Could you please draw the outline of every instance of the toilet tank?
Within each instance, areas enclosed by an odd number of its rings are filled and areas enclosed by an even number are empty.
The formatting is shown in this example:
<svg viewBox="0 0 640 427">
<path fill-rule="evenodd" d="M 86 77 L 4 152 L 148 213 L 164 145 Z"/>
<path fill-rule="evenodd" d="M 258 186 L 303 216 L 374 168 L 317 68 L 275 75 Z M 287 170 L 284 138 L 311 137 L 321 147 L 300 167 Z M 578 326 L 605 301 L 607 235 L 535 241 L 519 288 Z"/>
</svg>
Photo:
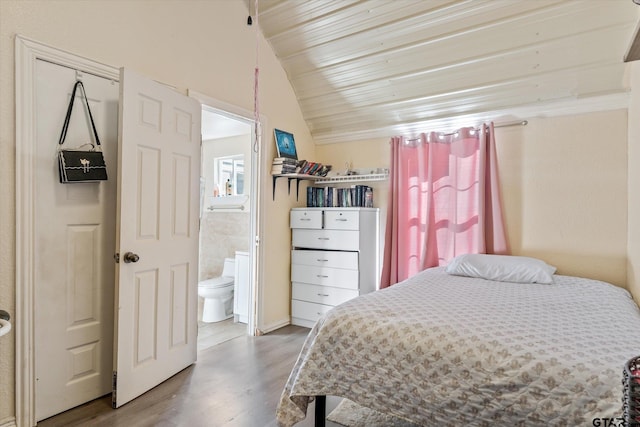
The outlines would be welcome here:
<svg viewBox="0 0 640 427">
<path fill-rule="evenodd" d="M 228 277 L 234 277 L 235 275 L 235 259 L 233 258 L 225 258 L 224 262 L 223 269 L 221 276 Z"/>
</svg>

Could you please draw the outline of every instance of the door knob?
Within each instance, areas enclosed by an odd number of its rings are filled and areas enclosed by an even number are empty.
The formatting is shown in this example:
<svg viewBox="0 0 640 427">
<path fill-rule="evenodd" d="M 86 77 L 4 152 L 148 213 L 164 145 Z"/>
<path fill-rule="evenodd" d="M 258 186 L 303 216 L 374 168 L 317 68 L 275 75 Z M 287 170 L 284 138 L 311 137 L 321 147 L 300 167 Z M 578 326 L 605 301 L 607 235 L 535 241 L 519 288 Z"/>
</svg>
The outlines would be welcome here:
<svg viewBox="0 0 640 427">
<path fill-rule="evenodd" d="M 131 252 L 126 252 L 123 257 L 123 261 L 126 263 L 133 263 L 138 262 L 139 258 L 140 257 L 136 254 Z"/>
</svg>

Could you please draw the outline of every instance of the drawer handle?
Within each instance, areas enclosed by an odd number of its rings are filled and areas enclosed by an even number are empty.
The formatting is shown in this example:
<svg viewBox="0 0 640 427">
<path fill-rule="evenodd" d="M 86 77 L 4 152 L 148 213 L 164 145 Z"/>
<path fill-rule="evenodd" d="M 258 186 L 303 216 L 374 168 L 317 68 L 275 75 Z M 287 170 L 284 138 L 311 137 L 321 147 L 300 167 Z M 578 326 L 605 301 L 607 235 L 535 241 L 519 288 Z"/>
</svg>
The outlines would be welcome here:
<svg viewBox="0 0 640 427">
<path fill-rule="evenodd" d="M 300 221 L 311 221 L 311 218 L 300 218 Z"/>
<path fill-rule="evenodd" d="M 328 262 L 328 259 L 317 259 L 318 262 Z"/>
<path fill-rule="evenodd" d="M 318 237 L 318 240 L 327 240 L 327 241 L 331 239 L 327 237 Z"/>
<path fill-rule="evenodd" d="M 320 278 L 327 278 L 330 276 L 324 275 L 322 275 L 318 274 L 317 277 Z"/>
<path fill-rule="evenodd" d="M 349 220 L 345 218 L 344 218 L 336 218 L 336 221 L 340 221 L 345 222 Z"/>
<path fill-rule="evenodd" d="M 319 293 L 316 295 L 323 297 L 329 297 L 329 294 L 323 294 Z"/>
</svg>

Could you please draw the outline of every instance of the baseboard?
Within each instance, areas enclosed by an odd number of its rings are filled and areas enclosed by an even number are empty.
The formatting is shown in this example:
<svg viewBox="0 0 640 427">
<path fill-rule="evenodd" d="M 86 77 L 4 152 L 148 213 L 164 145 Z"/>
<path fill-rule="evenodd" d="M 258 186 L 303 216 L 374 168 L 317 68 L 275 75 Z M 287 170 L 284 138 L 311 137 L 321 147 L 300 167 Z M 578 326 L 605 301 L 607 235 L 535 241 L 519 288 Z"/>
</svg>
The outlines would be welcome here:
<svg viewBox="0 0 640 427">
<path fill-rule="evenodd" d="M 258 334 L 256 335 L 263 335 L 281 328 L 290 324 L 291 324 L 290 318 L 288 316 L 287 318 L 279 320 L 280 321 L 273 322 L 267 325 L 263 325 L 262 327 L 257 328 L 258 330 Z"/>
<path fill-rule="evenodd" d="M 15 417 L 12 417 L 5 420 L 1 423 L 3 424 L 0 424 L 0 427 L 16 427 L 16 422 Z"/>
</svg>

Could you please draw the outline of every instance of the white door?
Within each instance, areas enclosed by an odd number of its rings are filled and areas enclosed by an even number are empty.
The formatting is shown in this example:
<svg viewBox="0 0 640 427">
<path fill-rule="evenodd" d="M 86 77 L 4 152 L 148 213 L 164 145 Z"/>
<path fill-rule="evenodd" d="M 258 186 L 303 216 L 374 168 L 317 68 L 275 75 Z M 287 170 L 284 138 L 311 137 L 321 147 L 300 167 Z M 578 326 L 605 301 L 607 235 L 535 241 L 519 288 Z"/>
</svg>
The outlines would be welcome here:
<svg viewBox="0 0 640 427">
<path fill-rule="evenodd" d="M 113 342 L 113 301 L 117 164 L 117 132 L 118 82 L 88 74 L 82 76 L 108 168 L 109 180 L 98 183 L 60 184 L 56 159 L 57 144 L 73 87 L 78 75 L 73 69 L 38 60 L 35 67 L 35 84 L 34 89 L 36 136 L 34 164 L 34 311 L 35 418 L 41 420 L 109 393 L 111 389 Z M 75 148 L 92 140 L 91 129 L 82 95 L 78 90 L 64 148 Z"/>
<path fill-rule="evenodd" d="M 119 256 L 116 272 L 116 305 L 113 406 L 117 408 L 152 388 L 196 361 L 198 244 L 201 104 L 195 100 L 125 69 L 120 69 L 119 162 L 118 212 L 116 246 Z"/>
</svg>

